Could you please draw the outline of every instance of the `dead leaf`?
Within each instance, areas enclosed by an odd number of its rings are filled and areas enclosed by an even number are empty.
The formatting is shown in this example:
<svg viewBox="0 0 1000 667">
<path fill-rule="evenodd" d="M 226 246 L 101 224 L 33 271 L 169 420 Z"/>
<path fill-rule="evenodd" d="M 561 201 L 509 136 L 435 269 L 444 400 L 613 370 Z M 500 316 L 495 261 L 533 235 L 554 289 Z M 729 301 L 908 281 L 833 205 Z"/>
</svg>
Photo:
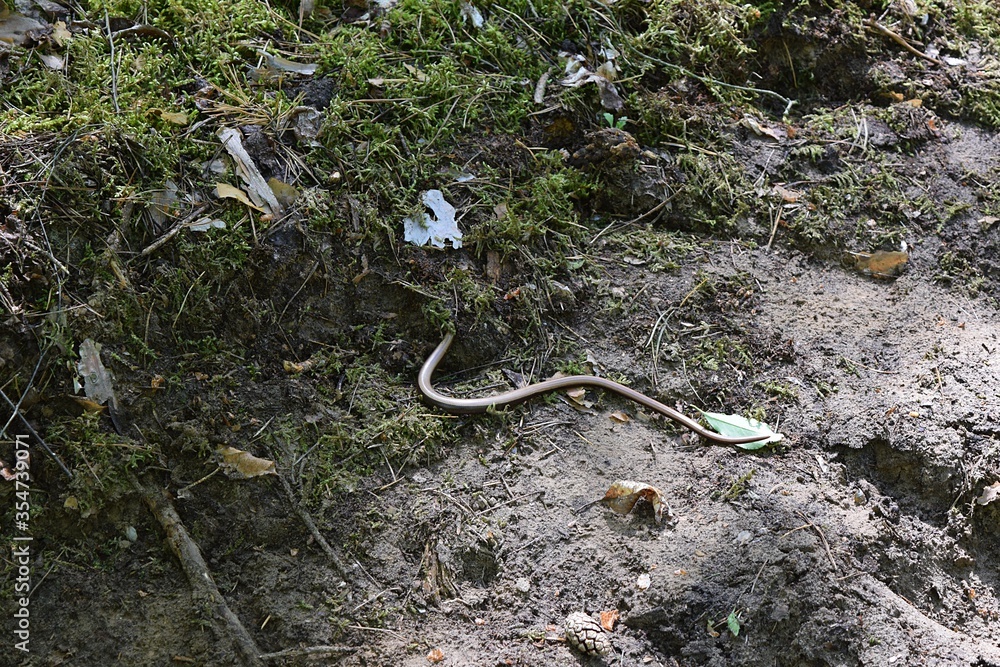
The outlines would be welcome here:
<svg viewBox="0 0 1000 667">
<path fill-rule="evenodd" d="M 439 648 L 432 649 L 427 655 L 426 659 L 433 664 L 443 661 L 445 657 L 443 652 Z"/>
<path fill-rule="evenodd" d="M 166 122 L 181 126 L 186 126 L 189 122 L 189 117 L 187 113 L 181 112 L 172 112 L 163 110 L 158 108 L 150 109 L 150 113 L 153 113 Z"/>
<path fill-rule="evenodd" d="M 610 632 L 613 631 L 615 623 L 619 620 L 620 616 L 618 610 L 600 611 L 600 621 L 601 625 L 605 630 Z"/>
<path fill-rule="evenodd" d="M 197 232 L 205 232 L 213 228 L 222 229 L 226 229 L 226 223 L 221 220 L 204 216 L 188 224 L 188 228 L 192 231 Z"/>
<path fill-rule="evenodd" d="M 216 195 L 220 198 L 230 198 L 235 199 L 246 205 L 259 211 L 265 210 L 257 206 L 252 203 L 246 193 L 234 186 L 224 183 L 216 183 Z"/>
<path fill-rule="evenodd" d="M 746 116 L 740 121 L 740 125 L 752 131 L 756 134 L 769 137 L 779 142 L 785 138 L 784 134 L 780 131 L 763 125 L 750 116 Z"/>
<path fill-rule="evenodd" d="M 63 46 L 72 39 L 72 33 L 68 30 L 65 22 L 61 20 L 54 23 L 51 36 L 58 46 Z"/>
<path fill-rule="evenodd" d="M 276 198 L 251 157 L 242 144 L 242 135 L 239 130 L 232 128 L 221 128 L 217 133 L 227 151 L 233 159 L 237 167 L 237 171 L 247 188 L 247 192 L 256 207 L 272 215 L 277 215 L 282 211 L 282 207 Z"/>
<path fill-rule="evenodd" d="M 978 505 L 986 505 L 996 500 L 1000 495 L 1000 481 L 996 481 L 992 485 L 984 487 L 982 494 L 976 501 Z"/>
<path fill-rule="evenodd" d="M 773 185 L 772 192 L 780 197 L 784 203 L 796 203 L 801 195 L 798 191 L 787 189 L 780 185 Z"/>
<path fill-rule="evenodd" d="M 654 487 L 644 483 L 628 480 L 616 480 L 601 499 L 608 507 L 617 513 L 624 515 L 632 511 L 637 501 L 642 498 L 652 505 L 656 522 L 660 524 L 666 505 L 662 499 L 662 493 Z"/>
<path fill-rule="evenodd" d="M 288 207 L 292 205 L 298 197 L 299 193 L 295 187 L 273 177 L 268 180 L 268 184 L 276 199 L 280 202 L 282 206 Z"/>
<path fill-rule="evenodd" d="M 874 253 L 848 253 L 854 263 L 854 268 L 861 272 L 872 276 L 886 278 L 898 275 L 908 262 L 908 253 L 904 251 L 879 251 Z"/>
<path fill-rule="evenodd" d="M 977 221 L 981 227 L 982 231 L 987 231 L 995 224 L 1000 221 L 1000 217 L 992 216 L 984 216 Z"/>
<path fill-rule="evenodd" d="M 425 73 L 412 65 L 407 63 L 403 63 L 405 69 L 419 81 L 422 82 L 426 81 L 427 77 Z"/>
<path fill-rule="evenodd" d="M 5 42 L 12 45 L 28 45 L 33 40 L 31 33 L 45 29 L 45 25 L 31 18 L 17 12 L 0 14 L 0 42 Z"/>
<path fill-rule="evenodd" d="M 99 413 L 107 409 L 107 406 L 83 396 L 71 396 L 75 401 L 83 407 L 84 411 L 90 413 Z"/>
<path fill-rule="evenodd" d="M 40 54 L 39 57 L 45 66 L 53 70 L 62 70 L 65 65 L 65 61 L 64 58 L 56 54 Z"/>
<path fill-rule="evenodd" d="M 298 374 L 309 370 L 316 366 L 320 360 L 319 358 L 313 357 L 302 362 L 283 361 L 283 368 L 287 374 Z"/>
<path fill-rule="evenodd" d="M 219 464 L 229 479 L 245 479 L 265 475 L 276 475 L 275 462 L 257 457 L 247 452 L 228 446 L 221 446 L 215 451 L 220 460 Z"/>
<path fill-rule="evenodd" d="M 309 76 L 314 74 L 318 69 L 318 65 L 298 63 L 282 57 L 269 54 L 263 51 L 258 51 L 265 59 L 269 69 L 281 72 L 287 72 Z"/>
<path fill-rule="evenodd" d="M 631 419 L 627 414 L 622 411 L 616 411 L 609 414 L 611 420 L 621 423 L 628 423 Z"/>
<path fill-rule="evenodd" d="M 84 388 L 86 397 L 99 404 L 106 404 L 114 401 L 114 395 L 111 376 L 103 364 L 100 355 L 101 346 L 88 337 L 80 346 L 79 352 L 81 360 L 77 365 L 77 370 L 84 380 Z"/>
</svg>

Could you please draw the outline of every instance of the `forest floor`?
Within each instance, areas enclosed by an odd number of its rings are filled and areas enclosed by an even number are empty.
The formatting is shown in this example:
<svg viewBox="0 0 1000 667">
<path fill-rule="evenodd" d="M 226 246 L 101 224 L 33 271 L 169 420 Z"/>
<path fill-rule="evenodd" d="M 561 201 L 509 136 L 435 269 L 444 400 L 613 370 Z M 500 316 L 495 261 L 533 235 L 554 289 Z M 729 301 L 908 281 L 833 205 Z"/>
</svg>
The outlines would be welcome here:
<svg viewBox="0 0 1000 667">
<path fill-rule="evenodd" d="M 504 0 L 488 5 L 428 0 L 283 4 L 237 0 L 114 2 L 14 3 L 0 14 L 0 358 L 6 428 L 0 444 L 0 532 L 11 545 L 0 556 L 0 665 L 363 665 L 1000 666 L 1000 237 L 1000 11 L 986 1 L 804 2 Z M 447 330 L 457 337 L 435 380 L 444 392 L 479 397 L 562 373 L 608 376 L 698 418 L 698 409 L 762 420 L 784 438 L 757 450 L 709 443 L 613 394 L 562 392 L 496 413 L 454 416 L 421 401 L 415 374 Z M 667 508 L 660 522 L 646 500 L 624 516 L 597 502 L 620 479 L 650 485 Z M 565 619 L 577 611 L 605 621 L 609 652 L 589 657 L 565 641 Z M 443 248 L 412 242 L 424 216 Z"/>
</svg>

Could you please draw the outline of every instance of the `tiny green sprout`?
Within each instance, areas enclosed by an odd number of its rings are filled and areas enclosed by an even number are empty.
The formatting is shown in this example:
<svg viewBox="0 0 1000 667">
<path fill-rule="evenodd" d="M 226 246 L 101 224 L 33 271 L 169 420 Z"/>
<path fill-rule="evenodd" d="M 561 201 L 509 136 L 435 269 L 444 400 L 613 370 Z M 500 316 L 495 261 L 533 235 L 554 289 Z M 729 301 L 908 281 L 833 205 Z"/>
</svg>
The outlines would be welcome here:
<svg viewBox="0 0 1000 667">
<path fill-rule="evenodd" d="M 628 121 L 628 117 L 621 117 L 616 120 L 613 114 L 609 112 L 604 112 L 602 116 L 608 127 L 616 129 L 624 129 L 625 125 Z"/>
</svg>

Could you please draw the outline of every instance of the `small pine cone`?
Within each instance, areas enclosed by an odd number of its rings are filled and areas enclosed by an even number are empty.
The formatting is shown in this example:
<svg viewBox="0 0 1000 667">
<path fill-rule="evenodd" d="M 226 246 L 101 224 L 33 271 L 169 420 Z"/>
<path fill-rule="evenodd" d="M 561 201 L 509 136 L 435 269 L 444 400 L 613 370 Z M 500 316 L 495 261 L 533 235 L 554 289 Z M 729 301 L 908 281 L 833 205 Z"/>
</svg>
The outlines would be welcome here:
<svg viewBox="0 0 1000 667">
<path fill-rule="evenodd" d="M 608 634 L 597 621 L 590 616 L 580 612 L 574 612 L 567 617 L 564 623 L 564 630 L 567 641 L 573 647 L 587 655 L 602 655 L 611 650 L 611 642 Z"/>
</svg>

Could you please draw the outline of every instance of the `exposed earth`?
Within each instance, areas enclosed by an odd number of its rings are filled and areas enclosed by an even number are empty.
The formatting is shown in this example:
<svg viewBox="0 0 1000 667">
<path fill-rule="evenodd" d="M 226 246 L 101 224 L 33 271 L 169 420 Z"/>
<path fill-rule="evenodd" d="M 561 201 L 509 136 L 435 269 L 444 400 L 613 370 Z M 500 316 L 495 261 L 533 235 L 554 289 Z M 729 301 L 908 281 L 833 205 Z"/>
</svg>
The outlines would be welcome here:
<svg viewBox="0 0 1000 667">
<path fill-rule="evenodd" d="M 2 535 L 31 534 L 30 653 L 14 649 L 18 541 L 0 569 L 1 665 L 432 665 L 871 666 L 1000 667 L 1000 430 L 1000 131 L 988 115 L 1000 70 L 990 30 L 961 32 L 953 3 L 868 3 L 860 10 L 787 2 L 744 34 L 756 75 L 740 79 L 728 69 L 636 71 L 636 90 L 601 128 L 607 84 L 546 92 L 533 77 L 521 96 L 539 103 L 512 131 L 485 131 L 482 118 L 451 137 L 420 177 L 392 173 L 387 183 L 412 195 L 404 206 L 377 192 L 378 138 L 369 136 L 333 159 L 329 143 L 306 150 L 304 137 L 240 119 L 247 152 L 266 177 L 281 173 L 297 149 L 311 170 L 283 215 L 263 216 L 231 201 L 224 228 L 181 232 L 143 253 L 201 202 L 179 198 L 156 227 L 157 198 L 145 191 L 113 196 L 92 178 L 121 178 L 100 144 L 128 153 L 129 132 L 25 131 L 7 104 L 0 140 L 4 328 L 0 337 L 1 386 L 72 476 L 31 437 L 30 531 L 15 530 L 15 482 L 0 481 Z M 456 416 L 424 405 L 415 386 L 416 371 L 449 327 L 458 335 L 436 378 L 442 390 L 479 397 L 564 372 L 608 376 L 697 417 L 699 409 L 761 419 L 785 437 L 756 451 L 708 443 L 614 395 L 561 393 L 498 413 Z M 418 247 L 403 241 L 403 212 L 421 213 L 417 193 L 443 188 L 467 237 L 462 247 Z M 350 28 L 379 35 L 398 9 L 351 3 L 308 25 L 327 40 Z M 607 655 L 588 657 L 565 642 L 564 622 L 572 612 L 616 614 Z M 84 339 L 99 342 L 116 398 L 88 402 L 74 385 Z M 669 507 L 660 523 L 645 500 L 624 516 L 596 502 L 617 479 L 653 485 Z M 53 191 L 85 191 L 99 211 L 89 219 L 59 195 L 32 195 L 33 151 L 63 165 Z M 334 114 L 342 81 L 322 69 L 306 83 L 295 82 L 298 104 Z M 623 32 L 648 35 L 656 4 L 610 4 Z M 52 46 L 42 38 L 3 55 L 0 86 L 18 82 L 27 49 Z M 264 474 L 226 462 L 225 446 L 263 459 Z M 0 457 L 14 473 L 13 437 L 27 428 L 12 420 Z M 747 96 L 734 101 L 714 86 L 725 76 Z M 121 21 L 156 24 L 156 18 L 120 8 Z M 686 2 L 660 10 L 706 21 Z M 901 47 L 890 35 L 903 35 L 929 59 Z M 579 27 L 577 52 L 593 54 Z M 508 14 L 483 6 L 489 23 Z"/>
</svg>

